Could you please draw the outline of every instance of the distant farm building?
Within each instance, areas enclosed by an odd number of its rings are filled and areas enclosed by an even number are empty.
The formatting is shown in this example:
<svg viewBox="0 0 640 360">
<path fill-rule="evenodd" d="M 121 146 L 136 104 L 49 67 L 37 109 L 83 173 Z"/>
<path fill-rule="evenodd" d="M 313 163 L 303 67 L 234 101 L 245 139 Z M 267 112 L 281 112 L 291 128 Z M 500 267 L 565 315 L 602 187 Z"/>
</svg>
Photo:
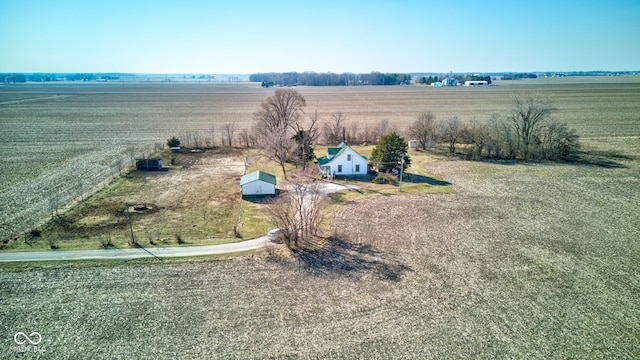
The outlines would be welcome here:
<svg viewBox="0 0 640 360">
<path fill-rule="evenodd" d="M 420 141 L 418 140 L 409 140 L 408 143 L 409 148 L 415 149 L 419 147 L 420 145 Z"/>
<path fill-rule="evenodd" d="M 318 159 L 318 165 L 323 174 L 332 176 L 337 175 L 366 175 L 368 170 L 368 162 L 366 158 L 358 153 L 343 142 L 336 147 L 327 149 L 327 155 Z"/>
<path fill-rule="evenodd" d="M 464 86 L 487 86 L 488 84 L 488 82 L 483 80 L 481 81 L 477 81 L 473 80 L 471 81 L 465 81 Z"/>
<path fill-rule="evenodd" d="M 172 153 L 177 153 L 182 152 L 182 147 L 180 146 L 173 146 L 169 148 Z"/>
<path fill-rule="evenodd" d="M 146 159 L 136 159 L 136 168 L 137 170 L 146 171 L 160 171 L 164 170 L 162 166 L 162 159 L 158 158 L 150 158 Z"/>
<path fill-rule="evenodd" d="M 276 195 L 276 178 L 274 175 L 261 171 L 255 171 L 241 177 L 240 183 L 242 194 L 242 196 L 263 196 Z"/>
<path fill-rule="evenodd" d="M 453 78 L 446 78 L 442 80 L 441 79 L 442 86 L 458 86 L 459 84 L 458 80 Z"/>
</svg>

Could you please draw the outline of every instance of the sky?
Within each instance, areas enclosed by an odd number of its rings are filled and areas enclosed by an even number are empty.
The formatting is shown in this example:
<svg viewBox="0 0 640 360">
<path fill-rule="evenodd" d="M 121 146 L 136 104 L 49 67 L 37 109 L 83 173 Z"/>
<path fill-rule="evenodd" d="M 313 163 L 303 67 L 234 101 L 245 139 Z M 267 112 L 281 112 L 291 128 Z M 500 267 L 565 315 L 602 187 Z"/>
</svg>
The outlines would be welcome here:
<svg viewBox="0 0 640 360">
<path fill-rule="evenodd" d="M 54 72 L 61 73 L 94 72 L 197 74 L 240 74 L 295 71 L 368 73 L 372 71 L 405 73 L 416 72 L 507 72 L 634 71 L 640 69 L 640 0 L 579 1 L 569 0 L 444 1 L 434 0 L 403 1 L 357 0 L 268 0 L 202 0 L 0 0 L 0 72 Z"/>
</svg>

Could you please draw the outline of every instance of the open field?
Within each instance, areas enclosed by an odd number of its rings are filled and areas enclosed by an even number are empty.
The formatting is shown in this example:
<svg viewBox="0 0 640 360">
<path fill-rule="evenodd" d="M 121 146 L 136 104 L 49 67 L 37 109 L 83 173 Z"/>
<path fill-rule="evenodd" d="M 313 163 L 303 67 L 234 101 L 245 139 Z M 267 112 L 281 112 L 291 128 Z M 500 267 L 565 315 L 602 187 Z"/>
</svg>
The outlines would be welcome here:
<svg viewBox="0 0 640 360">
<path fill-rule="evenodd" d="M 345 203 L 336 213 L 333 222 L 337 237 L 323 250 L 291 257 L 270 251 L 234 260 L 142 263 L 75 268 L 0 271 L 1 330 L 6 337 L 0 350 L 3 357 L 14 357 L 16 349 L 11 337 L 18 331 L 39 331 L 44 338 L 40 347 L 53 357 L 88 358 L 270 358 L 293 357 L 330 358 L 637 358 L 640 354 L 640 284 L 639 161 L 620 158 L 617 168 L 579 165 L 478 163 L 434 156 L 424 164 L 429 171 L 454 184 L 455 194 L 396 195 L 371 197 Z M 624 156 L 639 156 L 637 148 L 628 146 L 620 150 Z"/>
<path fill-rule="evenodd" d="M 273 89 L 263 89 L 252 83 L 223 84 L 126 82 L 95 84 L 60 84 L 0 86 L 0 167 L 0 240 L 5 240 L 18 233 L 34 229 L 57 208 L 81 199 L 113 179 L 134 158 L 148 154 L 170 136 L 189 132 L 200 133 L 213 143 L 221 144 L 221 124 L 234 123 L 239 128 L 249 127 L 253 121 L 252 115 L 261 101 L 272 94 Z M 301 87 L 296 89 L 307 98 L 307 110 L 310 114 L 316 110 L 321 118 L 328 119 L 332 112 L 341 111 L 361 128 L 386 119 L 401 132 L 421 111 L 430 110 L 438 116 L 458 115 L 467 120 L 487 118 L 493 113 L 503 113 L 508 106 L 514 91 L 533 90 L 552 98 L 558 109 L 556 116 L 567 122 L 585 138 L 597 138 L 594 145 L 617 138 L 623 141 L 638 141 L 640 117 L 640 77 L 617 77 L 597 79 L 541 79 L 535 82 L 499 82 L 499 86 L 480 88 L 438 88 L 415 86 L 393 87 Z"/>
<path fill-rule="evenodd" d="M 188 152 L 175 154 L 164 150 L 153 155 L 162 158 L 164 164 L 175 164 L 165 166 L 166 171 L 132 171 L 125 174 L 87 199 L 77 204 L 61 214 L 53 216 L 50 222 L 40 228 L 38 236 L 25 235 L 17 241 L 11 241 L 2 251 L 47 251 L 52 243 L 58 250 L 71 250 L 127 248 L 131 238 L 129 221 L 126 210 L 128 203 L 135 242 L 146 247 L 213 245 L 254 238 L 264 235 L 271 227 L 266 215 L 260 212 L 258 205 L 242 199 L 238 190 L 238 181 L 245 171 L 245 150 L 228 148 L 200 150 L 197 154 Z M 134 211 L 133 206 L 145 204 L 146 210 Z M 234 229 L 238 230 L 240 237 L 236 237 Z"/>
<path fill-rule="evenodd" d="M 127 85 L 123 88 L 112 84 L 101 86 L 84 86 L 80 84 L 61 86 L 36 86 L 0 87 L 0 120 L 2 129 L 0 150 L 2 170 L 0 177 L 0 207 L 2 214 L 0 225 L 0 239 L 5 239 L 17 232 L 31 229 L 50 213 L 51 199 L 63 205 L 92 192 L 114 177 L 135 158 L 144 156 L 172 135 L 177 135 L 184 131 L 209 131 L 213 124 L 236 121 L 245 117 L 250 120 L 254 106 L 262 97 L 256 87 L 236 89 L 223 86 L 200 88 L 175 86 L 167 88 L 162 85 Z"/>
<path fill-rule="evenodd" d="M 17 331 L 42 333 L 41 349 L 55 358 L 471 358 L 562 358 L 627 359 L 640 357 L 640 151 L 640 83 L 547 83 L 541 82 L 476 89 L 442 89 L 411 87 L 379 88 L 299 88 L 311 110 L 317 108 L 321 116 L 340 109 L 351 118 L 374 122 L 384 118 L 405 127 L 421 110 L 431 110 L 442 116 L 453 114 L 480 118 L 506 109 L 512 90 L 532 89 L 553 96 L 560 117 L 578 130 L 587 153 L 581 163 L 468 162 L 432 153 L 413 163 L 414 173 L 450 184 L 456 192 L 366 196 L 335 196 L 330 240 L 317 250 L 290 255 L 276 247 L 227 260 L 154 261 L 22 269 L 3 266 L 0 275 L 0 331 L 4 334 L 0 357 L 13 358 L 24 349 L 12 341 Z M 202 103 L 159 91 L 150 95 L 196 111 Z M 149 141 L 163 141 L 162 126 L 150 117 L 135 124 L 146 129 Z M 3 124 L 19 130 L 17 104 L 0 105 Z M 247 117 L 272 90 L 240 89 L 238 99 L 257 98 L 255 107 L 241 111 Z M 89 127 L 76 138 L 86 140 L 100 132 Z M 2 154 L 14 154 L 7 146 L 3 143 Z M 127 98 L 114 89 L 112 95 Z"/>
</svg>

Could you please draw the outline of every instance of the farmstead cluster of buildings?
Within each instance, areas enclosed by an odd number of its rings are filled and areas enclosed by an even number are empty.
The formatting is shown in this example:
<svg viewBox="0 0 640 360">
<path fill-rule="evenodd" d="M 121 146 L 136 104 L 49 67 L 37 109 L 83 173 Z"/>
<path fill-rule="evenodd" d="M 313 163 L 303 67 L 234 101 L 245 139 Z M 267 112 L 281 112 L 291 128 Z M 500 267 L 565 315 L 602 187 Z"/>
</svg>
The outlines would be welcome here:
<svg viewBox="0 0 640 360">
<path fill-rule="evenodd" d="M 327 155 L 319 158 L 317 162 L 319 169 L 323 175 L 328 177 L 354 175 L 366 175 L 368 171 L 368 160 L 346 144 L 342 143 L 334 147 L 327 148 Z M 277 182 L 274 175 L 258 170 L 241 177 L 240 182 L 242 196 L 272 196 L 277 194 L 276 186 Z"/>
</svg>

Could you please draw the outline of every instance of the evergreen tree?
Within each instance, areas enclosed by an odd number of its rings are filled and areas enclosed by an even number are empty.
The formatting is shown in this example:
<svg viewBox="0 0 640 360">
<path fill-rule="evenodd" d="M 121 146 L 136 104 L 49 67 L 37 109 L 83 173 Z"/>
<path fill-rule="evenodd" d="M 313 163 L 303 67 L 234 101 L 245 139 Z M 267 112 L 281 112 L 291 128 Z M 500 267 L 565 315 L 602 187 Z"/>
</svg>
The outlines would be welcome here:
<svg viewBox="0 0 640 360">
<path fill-rule="evenodd" d="M 167 140 L 167 146 L 172 147 L 179 146 L 181 142 L 180 141 L 176 136 L 172 136 L 171 138 Z"/>
<path fill-rule="evenodd" d="M 313 161 L 315 158 L 314 150 L 312 146 L 312 140 L 313 140 L 308 131 L 302 130 L 298 130 L 294 136 L 290 139 L 295 141 L 297 145 L 294 151 L 293 156 L 296 160 L 299 165 L 304 165 L 305 163 Z"/>
<path fill-rule="evenodd" d="M 408 149 L 408 145 L 405 139 L 394 132 L 390 134 L 382 137 L 381 138 L 378 144 L 372 151 L 370 161 L 380 172 L 388 172 L 396 168 L 400 170 L 400 161 L 404 155 L 404 168 L 406 169 L 410 164 L 410 158 L 407 153 Z"/>
</svg>

